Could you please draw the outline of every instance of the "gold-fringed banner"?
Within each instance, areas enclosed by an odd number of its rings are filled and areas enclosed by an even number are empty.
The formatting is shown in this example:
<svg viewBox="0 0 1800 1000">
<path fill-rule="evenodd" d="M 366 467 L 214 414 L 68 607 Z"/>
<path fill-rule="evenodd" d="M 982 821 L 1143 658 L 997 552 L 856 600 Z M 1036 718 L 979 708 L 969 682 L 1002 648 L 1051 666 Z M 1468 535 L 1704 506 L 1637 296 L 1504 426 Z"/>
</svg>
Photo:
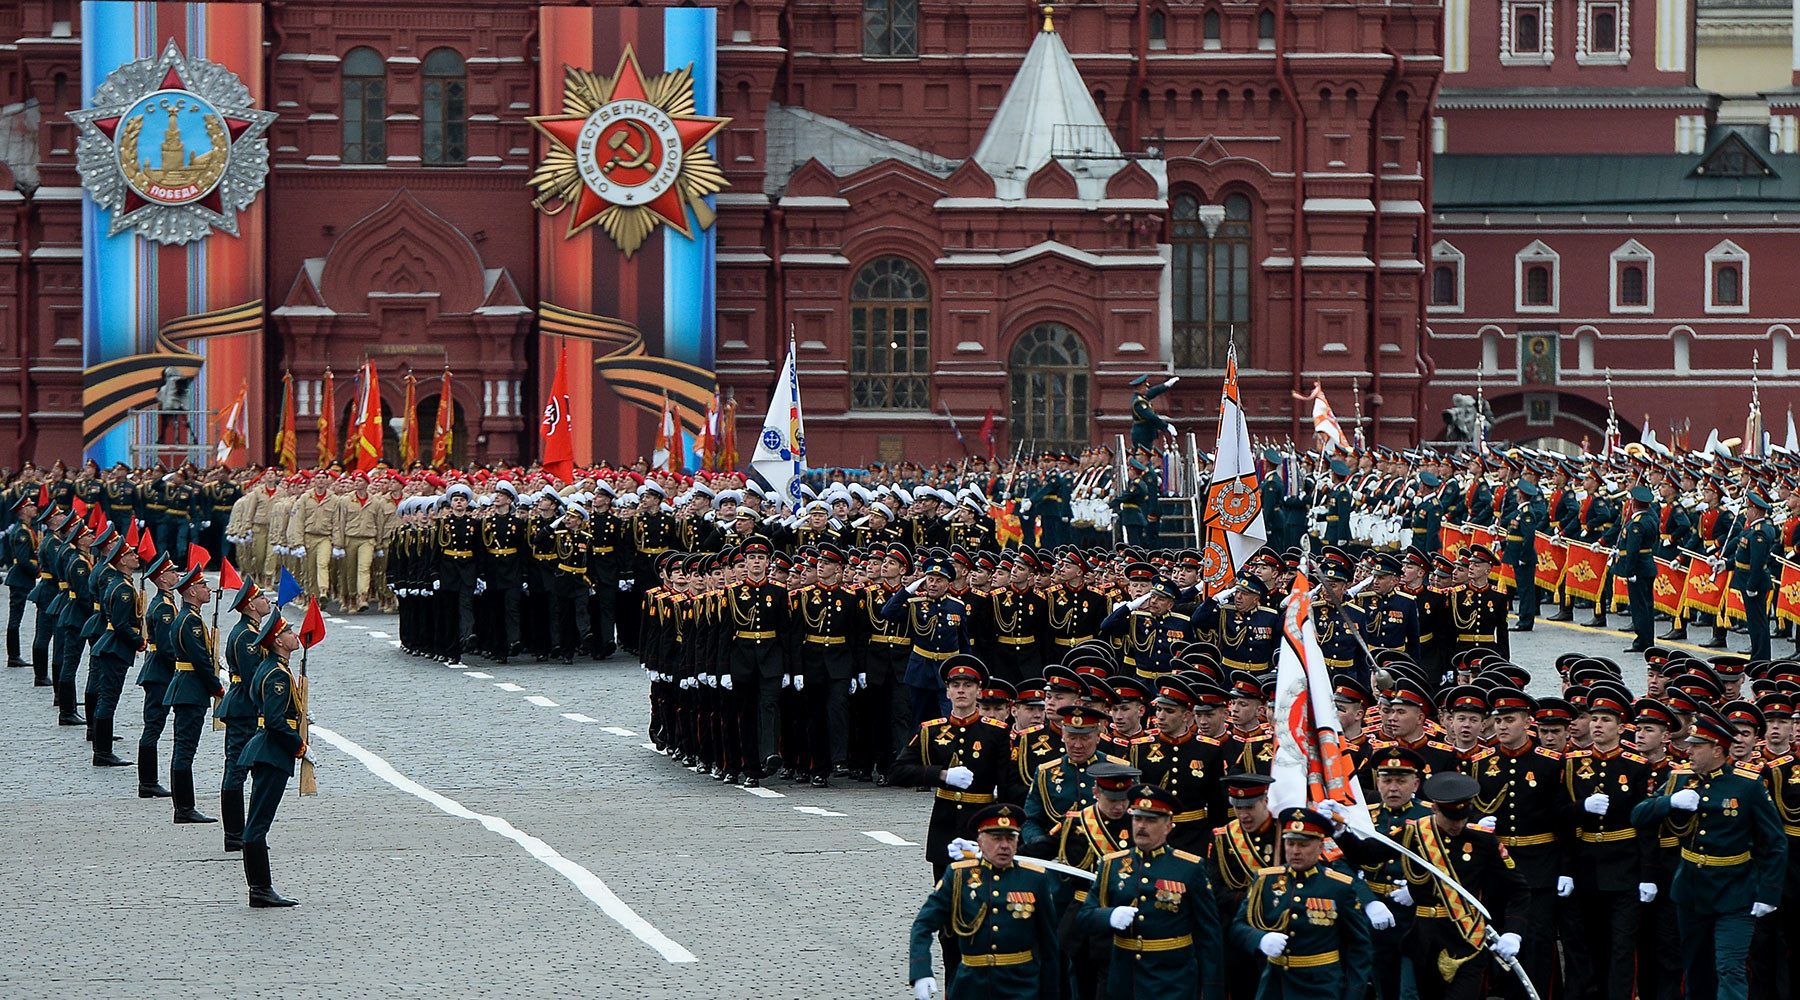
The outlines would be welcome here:
<svg viewBox="0 0 1800 1000">
<path fill-rule="evenodd" d="M 595 360 L 595 367 L 607 384 L 619 395 L 646 412 L 660 417 L 665 392 L 672 401 L 686 431 L 696 434 L 703 425 L 716 388 L 715 375 L 710 371 L 687 363 L 651 355 L 639 328 L 625 320 L 586 313 L 544 302 L 539 305 L 539 327 L 541 334 L 570 337 L 594 342 L 610 349 Z"/>
<path fill-rule="evenodd" d="M 263 300 L 259 298 L 235 306 L 174 318 L 160 326 L 152 352 L 115 359 L 84 369 L 84 447 L 90 447 L 127 417 L 131 410 L 151 404 L 170 370 L 178 377 L 195 378 L 204 366 L 204 358 L 186 348 L 187 343 L 223 336 L 260 332 L 263 328 Z"/>
</svg>

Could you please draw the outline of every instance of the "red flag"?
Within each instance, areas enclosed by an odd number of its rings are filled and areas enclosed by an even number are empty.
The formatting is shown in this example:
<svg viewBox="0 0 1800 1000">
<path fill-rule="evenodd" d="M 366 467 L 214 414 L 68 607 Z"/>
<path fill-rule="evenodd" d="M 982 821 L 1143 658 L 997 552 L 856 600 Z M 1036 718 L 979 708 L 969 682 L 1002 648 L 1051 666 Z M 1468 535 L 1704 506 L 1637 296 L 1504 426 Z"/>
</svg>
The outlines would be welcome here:
<svg viewBox="0 0 1800 1000">
<path fill-rule="evenodd" d="M 48 489 L 47 483 L 41 483 L 37 503 L 37 505 L 41 511 L 49 505 L 50 495 Z"/>
<path fill-rule="evenodd" d="M 739 463 L 736 442 L 736 418 L 737 406 L 734 395 L 728 395 L 719 430 L 720 450 L 717 464 L 720 471 L 735 471 Z"/>
<path fill-rule="evenodd" d="M 316 595 L 310 597 L 308 606 L 298 633 L 302 645 L 309 649 L 325 637 L 326 631 Z"/>
<path fill-rule="evenodd" d="M 228 558 L 223 558 L 220 579 L 220 590 L 234 591 L 242 587 L 242 581 L 238 572 Z"/>
<path fill-rule="evenodd" d="M 996 455 L 994 432 L 995 428 L 995 411 L 991 405 L 981 428 L 981 438 L 985 445 L 990 458 Z"/>
<path fill-rule="evenodd" d="M 451 463 L 453 446 L 455 405 L 452 393 L 451 373 L 447 366 L 443 372 L 440 387 L 434 427 L 431 464 L 434 469 L 445 470 Z"/>
<path fill-rule="evenodd" d="M 296 415 L 292 373 L 288 372 L 283 375 L 283 384 L 280 425 L 275 441 L 275 465 L 290 472 L 298 470 L 297 452 Z"/>
<path fill-rule="evenodd" d="M 153 538 L 150 532 L 145 531 L 140 534 L 135 546 L 140 559 L 146 567 L 156 558 L 156 551 Z"/>
<path fill-rule="evenodd" d="M 545 471 L 563 483 L 573 482 L 573 427 L 567 383 L 565 356 L 560 354 L 549 397 L 544 407 L 540 425 L 540 434 L 544 441 L 542 464 Z"/>
<path fill-rule="evenodd" d="M 188 568 L 204 567 L 210 562 L 210 555 L 206 549 L 198 544 L 190 543 L 188 550 Z"/>
<path fill-rule="evenodd" d="M 139 537 L 138 527 L 135 518 L 128 520 L 128 526 L 125 533 L 125 542 L 127 546 L 135 549 L 138 543 Z"/>
<path fill-rule="evenodd" d="M 410 468 L 419 456 L 418 429 L 416 415 L 417 406 L 416 397 L 416 380 L 409 369 L 405 379 L 405 397 L 402 415 L 403 423 L 399 444 L 401 468 Z"/>
<path fill-rule="evenodd" d="M 354 471 L 371 472 L 381 460 L 382 444 L 381 411 L 379 384 L 374 362 L 366 361 L 361 377 L 358 406 L 352 435 L 353 445 L 346 449 L 346 460 Z"/>
<path fill-rule="evenodd" d="M 318 467 L 323 468 L 329 466 L 336 457 L 336 421 L 334 385 L 334 375 L 328 366 L 324 374 L 317 421 Z"/>
<path fill-rule="evenodd" d="M 98 505 L 94 505 L 89 509 L 88 524 L 97 536 L 108 527 L 108 520 L 103 509 Z"/>
<path fill-rule="evenodd" d="M 85 502 L 79 497 L 72 498 L 72 509 L 75 514 L 84 518 L 87 516 L 88 508 Z"/>
</svg>

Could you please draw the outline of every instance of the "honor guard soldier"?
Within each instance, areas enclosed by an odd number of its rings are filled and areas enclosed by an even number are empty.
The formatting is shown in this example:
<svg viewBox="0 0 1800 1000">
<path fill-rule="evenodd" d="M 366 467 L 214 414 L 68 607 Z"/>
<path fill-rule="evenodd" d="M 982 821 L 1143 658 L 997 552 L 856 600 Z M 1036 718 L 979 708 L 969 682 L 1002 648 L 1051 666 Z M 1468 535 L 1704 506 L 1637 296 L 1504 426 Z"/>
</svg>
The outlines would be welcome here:
<svg viewBox="0 0 1800 1000">
<path fill-rule="evenodd" d="M 1268 805 L 1268 791 L 1274 779 L 1265 774 L 1239 773 L 1226 776 L 1222 782 L 1234 818 L 1214 830 L 1208 858 L 1212 886 L 1221 912 L 1237 913 L 1258 873 L 1280 860 L 1278 832 Z M 1231 1000 L 1251 1000 L 1256 996 L 1260 974 L 1259 964 L 1254 960 L 1255 949 L 1227 946 L 1227 968 Z"/>
<path fill-rule="evenodd" d="M 1071 705 L 1058 710 L 1062 722 L 1063 754 L 1037 768 L 1025 799 L 1026 825 L 1023 840 L 1027 850 L 1037 856 L 1051 848 L 1054 829 L 1071 815 L 1093 802 L 1092 779 L 1088 773 L 1090 767 L 1101 762 L 1124 764 L 1123 760 L 1098 753 L 1102 729 L 1108 720 L 1102 712 L 1083 705 Z"/>
<path fill-rule="evenodd" d="M 255 638 L 266 657 L 253 679 L 252 696 L 258 707 L 258 730 L 240 753 L 239 764 L 251 769 L 252 784 L 242 837 L 243 862 L 251 908 L 291 907 L 297 903 L 273 891 L 267 836 L 289 779 L 295 774 L 297 760 L 304 757 L 308 749 L 300 730 L 303 709 L 295 679 L 288 666 L 288 658 L 301 642 L 279 614 L 271 614 Z"/>
<path fill-rule="evenodd" d="M 172 793 L 158 782 L 157 744 L 172 711 L 166 701 L 166 692 L 175 675 L 173 650 L 163 643 L 179 609 L 174 589 L 181 575 L 178 565 L 165 552 L 156 556 L 145 575 L 157 589 L 146 610 L 144 621 L 146 644 L 144 662 L 135 683 L 144 690 L 143 729 L 139 740 L 137 759 L 140 798 L 170 797 Z"/>
<path fill-rule="evenodd" d="M 972 655 L 956 654 L 942 662 L 940 674 L 951 707 L 949 716 L 923 722 L 888 770 L 891 783 L 902 786 L 935 788 L 936 793 L 924 850 L 933 867 L 934 876 L 941 877 L 949 860 L 947 848 L 965 829 L 978 808 L 994 803 L 1010 760 L 1006 725 L 980 716 L 975 702 L 986 679 L 986 667 Z"/>
<path fill-rule="evenodd" d="M 800 619 L 797 648 L 790 653 L 795 666 L 794 677 L 805 698 L 809 753 L 813 762 L 811 785 L 827 788 L 829 776 L 848 777 L 849 771 L 850 696 L 866 642 L 863 624 L 867 620 L 862 591 L 844 586 L 843 571 L 849 557 L 833 543 L 820 545 L 817 582 L 794 593 L 794 603 Z"/>
<path fill-rule="evenodd" d="M 1630 820 L 1636 805 L 1656 791 L 1655 770 L 1643 756 L 1623 748 L 1620 741 L 1625 722 L 1633 717 L 1633 700 L 1621 685 L 1605 681 L 1590 688 L 1587 705 L 1591 718 L 1591 747 L 1572 750 L 1564 756 L 1563 780 L 1569 799 L 1579 809 L 1572 853 L 1573 896 L 1588 961 L 1571 970 L 1575 995 L 1600 1000 L 1632 1000 L 1639 916 L 1642 905 L 1654 902 L 1658 889 L 1654 879 L 1655 845 L 1652 835 L 1641 836 Z"/>
<path fill-rule="evenodd" d="M 1240 952 L 1262 956 L 1259 996 L 1289 1000 L 1350 1000 L 1366 994 L 1371 972 L 1371 927 L 1359 901 L 1355 877 L 1321 863 L 1325 837 L 1331 833 L 1332 822 L 1312 809 L 1294 808 L 1282 811 L 1279 820 L 1286 864 L 1260 868 L 1231 926 L 1233 942 Z"/>
<path fill-rule="evenodd" d="M 1190 617 L 1196 629 L 1216 634 L 1223 667 L 1255 673 L 1268 670 L 1273 662 L 1282 627 L 1281 613 L 1263 605 L 1269 590 L 1261 578 L 1252 573 L 1240 574 L 1232 590 L 1199 603 Z"/>
<path fill-rule="evenodd" d="M 227 637 L 224 649 L 225 668 L 230 685 L 214 712 L 215 719 L 223 724 L 225 731 L 225 763 L 220 795 L 220 807 L 226 852 L 240 850 L 244 816 L 244 786 L 250 768 L 239 763 L 243 749 L 256 732 L 258 705 L 249 683 L 265 657 L 256 640 L 262 624 L 272 610 L 270 599 L 253 583 L 246 581 L 234 597 L 229 610 L 240 615 Z"/>
<path fill-rule="evenodd" d="M 107 573 L 97 576 L 98 615 L 104 619 L 103 632 L 94 642 L 89 668 L 91 674 L 97 676 L 97 695 L 93 713 L 93 766 L 124 767 L 131 763 L 116 756 L 112 747 L 116 710 L 125 682 L 138 654 L 146 645 L 143 628 L 143 601 L 131 578 L 139 567 L 139 555 L 120 537 L 114 540 L 105 555 Z"/>
<path fill-rule="evenodd" d="M 1393 899 L 1396 890 L 1407 883 L 1399 857 L 1363 858 L 1358 866 L 1369 889 L 1388 904 L 1395 921 L 1394 927 L 1372 933 L 1374 983 L 1378 1000 L 1399 1000 L 1402 995 L 1402 957 L 1406 937 L 1411 931 L 1413 912 L 1411 906 L 1403 906 Z M 1376 830 L 1391 838 L 1400 839 L 1408 822 L 1431 816 L 1430 810 L 1416 799 L 1425 762 L 1416 752 L 1402 747 L 1392 747 L 1382 751 L 1368 762 L 1374 777 L 1378 803 L 1371 810 L 1371 819 Z"/>
<path fill-rule="evenodd" d="M 903 679 L 912 696 L 912 715 L 918 721 L 940 714 L 942 702 L 941 665 L 951 657 L 968 649 L 967 609 L 962 601 L 948 595 L 954 573 L 947 559 L 931 558 L 924 563 L 924 575 L 888 597 L 881 610 L 882 618 L 901 624 L 911 647 Z"/>
<path fill-rule="evenodd" d="M 1632 488 L 1630 494 L 1632 509 L 1619 540 L 1618 553 L 1611 566 L 1612 575 L 1626 579 L 1635 637 L 1627 652 L 1642 653 L 1655 643 L 1653 600 L 1654 583 L 1657 573 L 1655 554 L 1659 536 L 1659 519 L 1654 504 L 1654 495 L 1649 487 L 1640 485 Z"/>
<path fill-rule="evenodd" d="M 1422 659 L 1420 610 L 1414 598 L 1401 590 L 1401 560 L 1391 553 L 1377 553 L 1372 558 L 1372 574 L 1369 588 L 1345 605 L 1345 613 L 1371 651 L 1400 650 L 1417 662 Z M 1366 684 L 1367 679 L 1357 678 Z"/>
<path fill-rule="evenodd" d="M 724 628 L 730 636 L 729 674 L 737 705 L 738 725 L 745 765 L 744 787 L 759 787 L 761 777 L 780 769 L 781 761 L 775 749 L 780 720 L 778 710 L 782 676 L 791 674 L 791 666 L 785 662 L 783 635 L 791 626 L 790 599 L 787 590 L 767 577 L 773 549 L 767 538 L 751 536 L 738 548 L 744 569 L 744 579 L 729 590 Z"/>
<path fill-rule="evenodd" d="M 1116 637 L 1122 651 L 1122 666 L 1140 678 L 1151 680 L 1172 672 L 1177 644 L 1195 641 L 1193 625 L 1188 617 L 1171 611 L 1179 593 L 1168 579 L 1159 575 L 1151 581 L 1149 590 L 1139 597 L 1117 605 L 1100 625 L 1101 636 Z"/>
<path fill-rule="evenodd" d="M 173 651 L 175 675 L 166 690 L 165 703 L 174 709 L 174 746 L 171 759 L 171 782 L 175 824 L 211 823 L 217 821 L 196 811 L 193 766 L 208 705 L 226 692 L 215 667 L 212 632 L 205 624 L 200 609 L 211 598 L 211 591 L 202 575 L 204 566 L 194 565 L 175 584 L 182 603 L 163 635 L 157 637 L 157 645 Z"/>
<path fill-rule="evenodd" d="M 590 544 L 589 577 L 594 589 L 590 619 L 595 658 L 601 661 L 610 658 L 617 649 L 619 631 L 616 624 L 621 582 L 629 571 L 633 554 L 630 525 L 612 511 L 613 493 L 611 487 L 598 483 L 591 501 L 589 530 Z"/>
<path fill-rule="evenodd" d="M 79 667 L 83 643 L 80 633 L 93 611 L 90 593 L 92 530 L 79 515 L 71 515 L 67 538 L 68 544 L 63 548 L 56 576 L 59 593 L 51 605 L 55 631 L 54 655 L 58 699 L 61 709 L 59 724 L 67 726 L 86 725 L 87 721 L 76 709 L 75 680 Z M 87 698 L 86 707 L 91 717 L 92 699 Z"/>
<path fill-rule="evenodd" d="M 1105 994 L 1113 1000 L 1150 1000 L 1154 998 L 1201 996 L 1202 1000 L 1224 1000 L 1225 964 L 1221 941 L 1223 929 L 1203 858 L 1195 854 L 1167 846 L 1167 839 L 1181 805 L 1169 792 L 1144 783 L 1130 791 L 1133 847 L 1102 858 L 1092 891 L 1075 918 L 1078 933 L 1113 936 Z"/>
<path fill-rule="evenodd" d="M 442 602 L 439 611 L 445 618 L 439 623 L 440 648 L 448 648 L 451 663 L 461 663 L 461 653 L 471 650 L 474 639 L 473 599 L 479 569 L 477 551 L 481 545 L 481 521 L 470 511 L 473 495 L 467 484 L 455 483 L 446 491 L 449 510 L 436 523 L 435 539 L 438 555 L 438 581 L 441 585 Z"/>
<path fill-rule="evenodd" d="M 1787 860 L 1788 841 L 1766 788 L 1752 769 L 1730 764 L 1731 749 L 1738 737 L 1733 729 L 1717 712 L 1703 706 L 1693 720 L 1692 734 L 1686 738 L 1688 766 L 1674 770 L 1658 794 L 1638 804 L 1632 812 L 1632 824 L 1647 832 L 1670 820 L 1680 841 L 1680 858 L 1670 888 L 1680 927 L 1687 997 L 1741 1000 L 1748 995 L 1747 960 L 1755 920 L 1773 912 L 1782 901 Z"/>
<path fill-rule="evenodd" d="M 1015 861 L 1024 820 L 1021 808 L 1005 803 L 987 806 L 970 819 L 980 857 L 956 861 L 941 877 L 911 926 L 908 975 L 916 1000 L 930 1000 L 938 989 L 932 974 L 930 943 L 935 933 L 943 946 L 948 1000 L 1029 1000 L 1061 994 L 1061 963 L 1057 942 L 1057 880 L 1036 864 Z"/>
<path fill-rule="evenodd" d="M 1450 595 L 1451 622 L 1456 636 L 1450 650 L 1456 652 L 1481 647 L 1493 648 L 1503 657 L 1509 657 L 1507 618 L 1507 597 L 1490 585 L 1491 570 L 1500 563 L 1489 548 L 1483 545 L 1471 544 L 1462 550 L 1469 560 L 1469 583 Z"/>
<path fill-rule="evenodd" d="M 1087 558 L 1078 550 L 1070 549 L 1057 558 L 1055 566 L 1056 584 L 1046 592 L 1047 621 L 1055 650 L 1045 650 L 1045 660 L 1055 659 L 1061 652 L 1098 636 L 1100 626 L 1110 612 L 1110 601 L 1105 594 L 1089 586 L 1088 575 L 1091 568 Z"/>
<path fill-rule="evenodd" d="M 1743 524 L 1726 546 L 1723 557 L 1732 567 L 1730 588 L 1740 593 L 1745 611 L 1744 625 L 1749 637 L 1749 656 L 1751 660 L 1769 660 L 1771 656 L 1768 620 L 1768 601 L 1772 578 L 1770 567 L 1779 548 L 1778 529 L 1767 517 L 1771 506 L 1769 499 L 1757 489 L 1746 490 Z"/>
<path fill-rule="evenodd" d="M 516 488 L 508 480 L 499 480 L 493 495 L 493 505 L 481 522 L 480 574 L 484 581 L 494 613 L 499 615 L 500 621 L 494 623 L 493 634 L 498 648 L 492 651 L 496 662 L 502 664 L 520 649 L 520 625 L 519 612 L 529 553 L 528 523 L 515 509 L 518 499 Z"/>
<path fill-rule="evenodd" d="M 1007 580 L 999 581 L 991 595 L 967 595 L 972 617 L 971 634 L 978 639 L 986 638 L 991 645 L 987 662 L 995 675 L 1014 683 L 1039 674 L 1045 665 L 1045 651 L 1040 648 L 1040 638 L 1047 634 L 1047 602 L 1045 596 L 1032 589 L 1032 574 L 1027 554 L 1015 553 L 1011 560 L 1001 560 L 1002 570 L 1011 565 Z"/>
<path fill-rule="evenodd" d="M 1135 768 L 1102 760 L 1087 770 L 1094 783 L 1094 801 L 1065 820 L 1056 831 L 1056 861 L 1094 873 L 1105 856 L 1132 848 L 1131 821 L 1128 814 L 1130 789 L 1138 783 L 1139 771 Z M 1074 984 L 1073 998 L 1094 997 L 1105 980 L 1113 950 L 1110 941 L 1076 931 L 1074 916 L 1090 895 L 1092 882 L 1066 876 L 1059 891 L 1058 906 L 1064 915 L 1059 926 L 1059 941 Z"/>
<path fill-rule="evenodd" d="M 4 579 L 9 595 L 6 641 L 7 667 L 20 668 L 26 665 L 21 655 L 21 627 L 28 597 L 38 582 L 38 534 L 34 525 L 38 511 L 35 492 L 23 492 L 11 502 L 11 512 L 16 523 L 5 539 L 9 564 Z M 46 667 L 40 661 L 43 657 L 34 639 L 34 666 L 41 680 Z"/>
<path fill-rule="evenodd" d="M 575 650 L 589 646 L 591 629 L 589 606 L 593 589 L 590 581 L 591 561 L 591 537 L 586 526 L 586 511 L 580 504 L 571 503 L 558 521 L 539 537 L 543 547 L 554 554 L 554 561 L 549 563 L 547 617 L 549 625 L 550 655 L 557 657 L 565 664 L 573 664 Z"/>
<path fill-rule="evenodd" d="M 1569 871 L 1568 828 L 1572 805 L 1563 778 L 1564 766 L 1560 754 L 1543 748 L 1532 738 L 1531 719 L 1532 699 L 1515 688 L 1496 688 L 1490 696 L 1496 739 L 1495 745 L 1476 754 L 1466 766 L 1479 785 L 1473 801 L 1475 810 L 1496 820 L 1492 831 L 1508 854 L 1525 887 L 1524 910 L 1527 925 L 1541 932 L 1532 935 L 1519 959 L 1534 983 L 1549 983 L 1554 970 L 1555 939 L 1548 929 L 1555 926 L 1556 898 L 1569 896 L 1575 886 Z"/>
<path fill-rule="evenodd" d="M 1495 952 L 1505 958 L 1516 957 L 1523 941 L 1525 888 L 1507 852 L 1495 836 L 1471 824 L 1470 802 L 1481 790 L 1475 779 L 1455 771 L 1433 775 L 1423 784 L 1424 797 L 1432 803 L 1430 817 L 1409 819 L 1398 842 L 1448 874 L 1476 896 L 1494 918 Z M 1476 1000 L 1483 995 L 1485 938 L 1488 922 L 1461 896 L 1441 885 L 1437 877 L 1409 860 L 1400 861 L 1405 880 L 1387 899 L 1402 906 L 1416 906 L 1409 950 L 1420 1000 Z M 1346 836 L 1339 844 L 1359 866 L 1394 855 L 1379 843 Z M 1534 932 L 1549 934 L 1549 924 L 1531 925 Z"/>
</svg>

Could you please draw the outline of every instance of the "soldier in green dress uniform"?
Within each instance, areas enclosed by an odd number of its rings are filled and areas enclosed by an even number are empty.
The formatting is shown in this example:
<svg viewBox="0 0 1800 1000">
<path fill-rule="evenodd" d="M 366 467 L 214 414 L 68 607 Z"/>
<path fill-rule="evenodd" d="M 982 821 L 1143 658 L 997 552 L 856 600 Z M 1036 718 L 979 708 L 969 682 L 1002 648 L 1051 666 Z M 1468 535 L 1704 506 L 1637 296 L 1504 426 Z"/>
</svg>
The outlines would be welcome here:
<svg viewBox="0 0 1800 1000">
<path fill-rule="evenodd" d="M 1631 823 L 1640 829 L 1655 829 L 1668 819 L 1680 838 L 1681 858 L 1669 888 L 1681 932 L 1687 997 L 1697 1000 L 1744 1000 L 1748 993 L 1747 957 L 1755 920 L 1768 914 L 1782 902 L 1788 842 L 1769 793 L 1754 769 L 1730 764 L 1730 751 L 1738 736 L 1716 711 L 1702 704 L 1694 718 L 1692 734 L 1686 738 L 1689 765 L 1672 771 L 1660 794 L 1642 801 L 1631 812 Z"/>
<path fill-rule="evenodd" d="M 242 751 L 240 763 L 252 769 L 252 786 L 241 839 L 249 902 L 252 908 L 289 907 L 297 903 L 273 891 L 267 836 L 288 780 L 295 773 L 296 761 L 306 755 L 307 747 L 300 733 L 301 709 L 287 657 L 300 645 L 299 637 L 279 615 L 270 615 L 255 638 L 266 657 L 251 682 L 253 699 L 259 707 L 259 729 Z"/>
<path fill-rule="evenodd" d="M 1333 823 L 1309 808 L 1284 809 L 1278 819 L 1285 852 L 1285 865 L 1260 868 L 1230 928 L 1234 943 L 1243 951 L 1262 956 L 1260 1000 L 1361 1000 L 1366 994 L 1371 971 L 1370 924 L 1359 901 L 1355 877 L 1320 862 L 1325 838 Z"/>
<path fill-rule="evenodd" d="M 145 647 L 141 597 L 132 581 L 132 575 L 139 567 L 139 557 L 134 547 L 126 545 L 124 538 L 116 538 L 105 554 L 105 573 L 94 576 L 98 613 L 103 631 L 94 640 L 89 672 L 96 677 L 96 700 L 92 718 L 94 732 L 92 749 L 94 766 L 123 767 L 131 765 L 112 752 L 114 721 L 123 686 L 137 655 Z"/>
<path fill-rule="evenodd" d="M 1088 769 L 1101 762 L 1129 763 L 1119 758 L 1098 753 L 1102 729 L 1108 718 L 1102 711 L 1083 705 L 1060 707 L 1058 714 L 1062 721 L 1063 755 L 1039 765 L 1025 800 L 1026 825 L 1022 839 L 1029 853 L 1037 856 L 1053 847 L 1053 833 L 1068 817 L 1093 802 L 1093 782 Z"/>
<path fill-rule="evenodd" d="M 157 745 L 170 716 L 170 708 L 165 699 L 167 687 L 175 675 L 173 650 L 163 643 L 178 610 L 174 588 L 181 575 L 179 566 L 165 553 L 159 553 L 144 576 L 158 588 L 155 596 L 150 599 L 144 622 L 146 641 L 145 658 L 135 683 L 144 690 L 143 729 L 139 739 L 137 760 L 140 798 L 170 797 L 172 793 L 158 782 Z"/>
<path fill-rule="evenodd" d="M 252 582 L 246 580 L 232 601 L 230 609 L 240 616 L 228 635 L 224 651 L 225 668 L 231 685 L 213 713 L 225 729 L 225 757 L 220 799 L 225 851 L 239 851 L 244 820 L 244 786 L 249 768 L 238 762 L 243 749 L 256 732 L 257 705 L 251 692 L 250 682 L 255 668 L 262 662 L 263 653 L 256 644 L 256 637 L 265 618 L 272 610 L 268 596 Z"/>
<path fill-rule="evenodd" d="M 1014 862 L 1025 812 L 1011 803 L 998 803 L 979 811 L 971 820 L 981 857 L 954 862 L 945 872 L 913 922 L 910 934 L 908 979 L 918 1000 L 929 1000 L 938 990 L 932 971 L 930 944 L 934 934 L 956 945 L 961 962 L 953 966 L 946 955 L 948 1000 L 1031 1000 L 1059 994 L 1060 963 L 1057 942 L 1056 879 L 1038 865 Z"/>
<path fill-rule="evenodd" d="M 1055 831 L 1057 861 L 1094 873 L 1105 856 L 1132 847 L 1131 822 L 1128 814 L 1130 789 L 1137 784 L 1140 771 L 1132 766 L 1104 761 L 1094 764 L 1088 771 L 1094 782 L 1095 800 L 1066 819 Z M 1112 949 L 1110 941 L 1076 931 L 1074 919 L 1080 905 L 1088 900 L 1092 882 L 1065 876 L 1057 904 L 1063 916 L 1059 928 L 1059 943 L 1069 968 L 1073 998 L 1087 998 L 1099 995 L 1100 986 L 1105 980 Z"/>
<path fill-rule="evenodd" d="M 1225 977 L 1221 922 L 1204 861 L 1199 855 L 1167 847 L 1167 839 L 1181 806 L 1174 796 L 1155 785 L 1134 786 L 1130 795 L 1134 847 L 1102 858 L 1094 887 L 1075 920 L 1079 931 L 1093 935 L 1112 934 L 1112 950 L 1106 992 L 1110 1000 L 1146 1000 L 1200 994 L 1202 1000 L 1223 1000 Z"/>
<path fill-rule="evenodd" d="M 225 688 L 218 675 L 213 654 L 213 633 L 205 624 L 200 609 L 211 598 L 211 591 L 202 574 L 204 566 L 193 565 L 175 585 L 183 603 L 163 635 L 157 638 L 158 646 L 173 650 L 175 674 L 166 691 L 165 702 L 174 712 L 174 746 L 171 759 L 171 782 L 175 824 L 213 823 L 217 821 L 196 811 L 192 766 L 198 747 L 206 710 L 212 699 L 223 695 Z"/>
<path fill-rule="evenodd" d="M 1369 889 L 1388 903 L 1396 923 L 1391 928 L 1374 931 L 1371 936 L 1374 983 L 1378 1000 L 1399 1000 L 1404 995 L 1417 995 L 1411 984 L 1414 973 L 1404 960 L 1404 941 L 1411 928 L 1413 911 L 1392 898 L 1407 879 L 1399 859 L 1380 857 L 1358 866 Z M 1370 810 L 1374 827 L 1389 837 L 1399 838 L 1408 822 L 1430 816 L 1430 810 L 1418 801 L 1417 794 L 1426 766 L 1424 758 L 1414 750 L 1394 745 L 1380 751 L 1370 762 L 1379 802 Z"/>
</svg>

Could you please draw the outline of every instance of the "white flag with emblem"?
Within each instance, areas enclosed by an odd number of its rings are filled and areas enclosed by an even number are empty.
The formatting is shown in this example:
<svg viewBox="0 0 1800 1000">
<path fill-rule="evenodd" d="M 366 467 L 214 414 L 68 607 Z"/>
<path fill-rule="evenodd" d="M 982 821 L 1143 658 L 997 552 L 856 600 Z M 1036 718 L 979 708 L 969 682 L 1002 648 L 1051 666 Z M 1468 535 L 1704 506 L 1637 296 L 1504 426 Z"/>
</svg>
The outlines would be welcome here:
<svg viewBox="0 0 1800 1000">
<path fill-rule="evenodd" d="M 801 479 L 806 469 L 803 419 L 797 379 L 794 344 L 791 334 L 789 351 L 771 397 L 769 409 L 759 436 L 751 465 L 785 501 L 791 511 L 799 509 Z"/>
</svg>

